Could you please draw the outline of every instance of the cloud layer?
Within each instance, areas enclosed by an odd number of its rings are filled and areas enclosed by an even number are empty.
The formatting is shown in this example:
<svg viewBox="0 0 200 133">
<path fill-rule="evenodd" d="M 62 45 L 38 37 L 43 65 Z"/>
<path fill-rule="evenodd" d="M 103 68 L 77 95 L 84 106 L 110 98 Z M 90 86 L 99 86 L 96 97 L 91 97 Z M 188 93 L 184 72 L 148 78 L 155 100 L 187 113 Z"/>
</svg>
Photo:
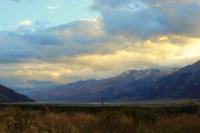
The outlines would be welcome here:
<svg viewBox="0 0 200 133">
<path fill-rule="evenodd" d="M 200 27 L 198 23 L 200 20 L 200 4 L 198 0 L 167 0 L 165 1 L 153 0 L 95 0 L 90 8 L 101 13 L 100 18 L 90 19 L 82 19 L 65 24 L 47 28 L 42 30 L 30 30 L 32 25 L 31 21 L 24 20 L 16 31 L 1 31 L 0 34 L 0 63 L 0 79 L 8 84 L 15 81 L 15 87 L 34 88 L 38 85 L 55 82 L 61 84 L 83 79 L 94 78 L 102 78 L 109 77 L 130 69 L 140 69 L 150 67 L 173 67 L 185 65 L 200 59 Z M 26 27 L 26 30 L 18 30 L 24 27 Z"/>
</svg>

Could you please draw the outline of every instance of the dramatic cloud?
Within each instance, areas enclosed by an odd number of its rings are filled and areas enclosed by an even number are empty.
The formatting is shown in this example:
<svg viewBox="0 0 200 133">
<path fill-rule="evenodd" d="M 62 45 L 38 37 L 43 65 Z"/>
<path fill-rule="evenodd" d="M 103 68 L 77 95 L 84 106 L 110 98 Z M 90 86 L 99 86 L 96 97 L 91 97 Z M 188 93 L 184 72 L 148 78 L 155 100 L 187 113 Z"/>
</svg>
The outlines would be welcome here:
<svg viewBox="0 0 200 133">
<path fill-rule="evenodd" d="M 175 67 L 186 64 L 194 62 L 200 58 L 199 52 L 200 48 L 199 44 L 200 40 L 194 39 L 190 40 L 191 44 L 181 45 L 176 45 L 165 42 L 166 43 L 161 44 L 148 41 L 143 44 L 139 44 L 133 47 L 122 49 L 105 54 L 100 54 L 96 53 L 90 54 L 79 54 L 72 56 L 65 56 L 47 60 L 30 60 L 22 63 L 16 63 L 11 65 L 7 64 L 5 66 L 1 66 L 1 77 L 8 76 L 14 78 L 23 79 L 28 82 L 32 80 L 51 82 L 55 82 L 59 84 L 80 80 L 94 78 L 100 79 L 101 78 L 109 77 L 130 69 L 139 69 L 151 67 Z M 28 85 L 27 87 L 32 87 L 33 85 Z M 51 54 L 51 52 L 48 53 Z"/>
<path fill-rule="evenodd" d="M 159 35 L 178 35 L 198 37 L 200 36 L 200 28 L 198 23 L 200 20 L 200 5 L 198 0 L 191 0 L 193 1 L 187 0 L 184 1 L 180 0 L 168 0 L 164 1 L 152 0 L 126 0 L 122 1 L 116 0 L 96 0 L 92 8 L 102 13 L 102 20 L 104 24 L 104 28 L 111 33 L 116 33 L 120 35 L 130 36 L 135 37 L 144 38 L 144 39 Z"/>
<path fill-rule="evenodd" d="M 0 32 L 0 62 L 0 79 L 7 79 L 4 83 L 15 83 L 15 87 L 30 88 L 43 87 L 47 84 L 62 84 L 78 80 L 93 78 L 98 79 L 113 76 L 130 69 L 141 69 L 151 67 L 177 67 L 192 63 L 200 59 L 200 27 L 198 23 L 200 20 L 200 4 L 198 0 L 167 0 L 163 1 L 157 0 L 94 0 L 91 8 L 101 13 L 100 18 L 90 19 L 82 19 L 65 24 L 39 29 L 29 30 L 32 26 L 32 21 L 28 20 L 21 21 L 19 27 L 23 26 L 27 27 L 26 30 L 7 31 Z M 56 9 L 53 6 L 48 8 L 50 11 Z"/>
</svg>

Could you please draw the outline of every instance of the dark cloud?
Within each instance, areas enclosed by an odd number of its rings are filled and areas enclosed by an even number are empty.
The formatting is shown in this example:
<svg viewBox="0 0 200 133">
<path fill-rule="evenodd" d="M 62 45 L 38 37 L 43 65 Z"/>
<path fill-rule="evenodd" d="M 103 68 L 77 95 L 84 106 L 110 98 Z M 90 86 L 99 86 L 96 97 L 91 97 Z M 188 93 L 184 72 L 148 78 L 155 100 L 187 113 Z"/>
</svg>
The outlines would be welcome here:
<svg viewBox="0 0 200 133">
<path fill-rule="evenodd" d="M 9 63 L 13 63 L 26 61 L 31 60 L 47 60 L 59 57 L 60 56 L 71 56 L 77 54 L 94 51 L 97 49 L 89 49 L 94 47 L 97 43 L 102 44 L 103 40 L 104 41 L 102 36 L 96 34 L 97 31 L 95 29 L 96 23 L 92 21 L 81 21 L 76 21 L 68 24 L 51 27 L 45 30 L 33 31 L 28 30 L 24 32 L 18 31 L 8 32 L 4 31 L 0 32 L 0 49 L 2 49 L 2 52 L 0 52 L 0 62 Z M 93 29 L 95 30 L 88 30 Z"/>
<path fill-rule="evenodd" d="M 182 0 L 184 1 L 176 0 L 166 0 L 164 1 L 154 0 L 95 0 L 92 8 L 102 13 L 101 19 L 96 21 L 90 20 L 81 20 L 48 28 L 44 30 L 19 32 L 18 31 L 12 32 L 0 32 L 0 48 L 2 51 L 0 54 L 0 62 L 22 62 L 30 59 L 45 60 L 49 60 L 53 58 L 68 56 L 72 56 L 77 54 L 92 53 L 106 51 L 112 50 L 119 47 L 123 47 L 124 41 L 125 41 L 131 38 L 144 39 L 152 38 L 156 36 L 167 35 L 174 35 L 199 37 L 200 33 L 200 27 L 198 23 L 200 19 L 200 6 L 197 0 Z M 123 36 L 123 39 L 118 39 L 115 35 Z M 108 45 L 104 49 L 104 45 Z M 113 44 L 116 44 L 113 49 Z"/>
<path fill-rule="evenodd" d="M 9 32 L 0 32 L 0 50 L 1 48 L 0 57 L 0 62 L 5 62 L 9 63 L 14 62 L 20 62 L 20 61 L 25 59 L 26 58 L 30 58 L 33 54 L 34 56 L 35 51 L 33 47 L 31 45 L 27 45 L 28 41 L 27 43 L 25 40 L 23 40 L 22 36 L 19 35 L 15 33 Z"/>
<path fill-rule="evenodd" d="M 60 44 L 60 39 L 57 38 L 53 36 L 36 33 L 29 34 L 23 35 L 17 33 L 7 32 L 2 32 L 0 35 L 0 50 L 1 48 L 0 57 L 0 62 L 3 63 L 11 63 L 24 62 L 29 60 L 38 58 L 38 59 L 42 58 L 46 58 L 50 57 L 45 55 L 48 53 L 45 53 L 41 52 L 47 48 L 44 47 L 58 45 Z"/>
<path fill-rule="evenodd" d="M 102 23 L 104 24 L 104 28 L 110 33 L 115 33 L 126 36 L 138 37 L 143 39 L 158 35 L 179 35 L 200 37 L 200 28 L 198 23 L 200 20 L 200 5 L 198 0 L 191 0 L 193 1 L 185 0 L 166 0 L 165 2 L 156 0 L 155 1 L 151 0 L 124 0 L 126 1 L 113 0 L 109 1 L 105 0 L 96 0 L 92 8 L 97 11 L 101 12 L 102 18 Z"/>
<path fill-rule="evenodd" d="M 34 34 L 29 34 L 23 35 L 23 39 L 33 44 L 34 46 L 34 44 L 37 45 L 44 45 L 42 46 L 49 45 L 58 45 L 63 43 L 63 39 L 56 36 L 50 34 L 38 33 L 32 33 Z"/>
</svg>

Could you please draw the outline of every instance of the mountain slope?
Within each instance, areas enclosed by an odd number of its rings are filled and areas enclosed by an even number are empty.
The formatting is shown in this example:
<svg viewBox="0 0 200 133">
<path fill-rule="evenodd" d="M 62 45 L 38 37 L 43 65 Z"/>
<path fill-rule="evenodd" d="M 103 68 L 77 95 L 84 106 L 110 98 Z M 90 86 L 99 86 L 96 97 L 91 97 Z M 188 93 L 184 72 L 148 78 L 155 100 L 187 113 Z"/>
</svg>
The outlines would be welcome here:
<svg viewBox="0 0 200 133">
<path fill-rule="evenodd" d="M 200 98 L 200 61 L 196 63 L 195 64 L 184 67 L 178 71 L 176 72 L 161 78 L 155 82 L 154 86 L 149 90 L 152 90 L 148 92 L 149 94 L 148 98 L 152 98 L 153 99 L 158 98 L 156 99 L 163 98 L 173 98 L 177 99 L 184 98 Z"/>
<path fill-rule="evenodd" d="M 16 93 L 16 92 L 4 86 L 0 85 L 0 103 L 15 102 L 34 102 L 32 101 L 34 100 L 30 99 L 24 95 Z"/>
</svg>

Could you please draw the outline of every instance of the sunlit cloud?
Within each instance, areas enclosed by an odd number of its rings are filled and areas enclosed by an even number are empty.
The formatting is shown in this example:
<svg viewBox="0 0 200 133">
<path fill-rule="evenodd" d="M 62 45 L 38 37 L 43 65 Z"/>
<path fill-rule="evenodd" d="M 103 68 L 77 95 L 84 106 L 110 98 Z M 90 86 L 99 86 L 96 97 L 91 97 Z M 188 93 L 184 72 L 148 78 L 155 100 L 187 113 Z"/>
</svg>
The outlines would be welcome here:
<svg viewBox="0 0 200 133">
<path fill-rule="evenodd" d="M 188 39 L 188 43 L 184 45 L 172 44 L 169 42 L 164 42 L 160 43 L 151 41 L 151 40 L 143 42 L 138 42 L 135 45 L 114 51 L 106 54 L 100 53 L 87 54 L 87 53 L 82 54 L 78 54 L 71 56 L 60 56 L 50 60 L 30 60 L 23 63 L 17 63 L 11 66 L 8 65 L 4 66 L 7 70 L 12 69 L 10 76 L 12 76 L 29 81 L 30 80 L 44 81 L 55 82 L 59 84 L 67 83 L 78 80 L 89 79 L 94 78 L 99 79 L 116 75 L 127 70 L 134 69 L 142 69 L 152 67 L 157 67 L 161 68 L 170 67 L 178 67 L 186 65 L 194 62 L 200 58 L 199 52 L 200 48 L 199 43 L 200 39 Z M 5 70 L 4 68 L 0 70 Z M 0 76 L 5 76 L 4 74 Z M 3 68 L 3 66 L 0 67 Z"/>
<path fill-rule="evenodd" d="M 11 82 L 16 81 L 16 86 L 21 86 L 29 88 L 36 88 L 38 83 L 49 83 L 64 84 L 75 81 L 94 78 L 99 79 L 110 77 L 131 69 L 143 69 L 151 67 L 165 68 L 180 67 L 194 62 L 200 59 L 200 28 L 199 24 L 200 18 L 200 5 L 198 0 L 168 0 L 164 1 L 154 0 L 115 0 L 95 0 L 90 8 L 94 11 L 99 12 L 101 16 L 94 18 L 81 18 L 75 21 L 37 30 L 23 32 L 23 34 L 17 30 L 12 32 L 4 31 L 0 32 L 0 49 L 4 49 L 0 54 L 0 78 Z M 31 27 L 34 23 L 28 19 L 24 19 L 19 22 L 19 27 Z M 46 9 L 52 13 L 60 7 L 57 5 L 49 5 Z"/>
<path fill-rule="evenodd" d="M 32 21 L 28 19 L 23 19 L 25 20 L 21 20 L 19 23 L 20 26 L 32 26 Z"/>
</svg>

